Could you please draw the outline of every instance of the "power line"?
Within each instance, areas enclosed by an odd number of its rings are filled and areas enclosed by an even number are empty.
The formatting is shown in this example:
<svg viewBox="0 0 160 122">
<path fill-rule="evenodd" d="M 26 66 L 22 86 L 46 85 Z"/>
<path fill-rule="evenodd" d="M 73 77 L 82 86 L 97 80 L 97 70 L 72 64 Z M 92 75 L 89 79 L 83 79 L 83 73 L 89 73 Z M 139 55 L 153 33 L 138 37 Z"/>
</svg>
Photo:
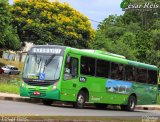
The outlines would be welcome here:
<svg viewBox="0 0 160 122">
<path fill-rule="evenodd" d="M 91 19 L 89 19 L 90 21 L 98 23 L 102 23 L 101 22 Z"/>
</svg>

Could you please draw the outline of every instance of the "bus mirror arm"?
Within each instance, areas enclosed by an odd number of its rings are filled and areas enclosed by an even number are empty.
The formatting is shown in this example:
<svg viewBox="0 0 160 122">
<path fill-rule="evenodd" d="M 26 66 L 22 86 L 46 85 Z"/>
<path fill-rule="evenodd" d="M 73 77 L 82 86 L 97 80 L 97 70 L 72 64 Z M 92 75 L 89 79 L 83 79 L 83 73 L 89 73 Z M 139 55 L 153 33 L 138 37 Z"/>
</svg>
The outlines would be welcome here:
<svg viewBox="0 0 160 122">
<path fill-rule="evenodd" d="M 67 63 L 71 62 L 70 61 L 70 56 L 67 56 Z"/>
</svg>

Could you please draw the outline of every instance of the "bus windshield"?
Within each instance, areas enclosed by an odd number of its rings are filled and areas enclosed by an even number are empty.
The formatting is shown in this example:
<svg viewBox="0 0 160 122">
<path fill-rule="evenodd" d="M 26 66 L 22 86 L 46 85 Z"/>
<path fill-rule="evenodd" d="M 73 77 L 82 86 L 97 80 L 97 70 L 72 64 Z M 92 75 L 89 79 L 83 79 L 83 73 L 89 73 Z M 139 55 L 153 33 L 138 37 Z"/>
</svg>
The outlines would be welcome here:
<svg viewBox="0 0 160 122">
<path fill-rule="evenodd" d="M 54 54 L 50 55 L 34 54 L 29 54 L 31 55 L 27 55 L 24 68 L 23 74 L 23 78 L 38 80 L 55 80 L 59 79 L 62 63 L 62 61 L 63 57 L 61 56 L 57 56 Z"/>
</svg>

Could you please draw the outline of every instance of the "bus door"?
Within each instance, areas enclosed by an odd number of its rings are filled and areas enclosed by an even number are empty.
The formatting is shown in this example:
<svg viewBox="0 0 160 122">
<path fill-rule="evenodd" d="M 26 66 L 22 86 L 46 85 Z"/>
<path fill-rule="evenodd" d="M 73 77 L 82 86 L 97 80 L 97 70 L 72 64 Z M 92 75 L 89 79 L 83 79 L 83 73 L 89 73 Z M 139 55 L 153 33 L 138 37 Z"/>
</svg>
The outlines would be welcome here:
<svg viewBox="0 0 160 122">
<path fill-rule="evenodd" d="M 61 87 L 62 85 L 61 99 L 67 101 L 75 101 L 76 99 L 77 87 L 79 79 L 78 75 L 79 59 L 77 56 L 78 55 L 70 54 L 66 57 L 66 59 L 64 69 L 63 79 L 62 83 Z"/>
</svg>

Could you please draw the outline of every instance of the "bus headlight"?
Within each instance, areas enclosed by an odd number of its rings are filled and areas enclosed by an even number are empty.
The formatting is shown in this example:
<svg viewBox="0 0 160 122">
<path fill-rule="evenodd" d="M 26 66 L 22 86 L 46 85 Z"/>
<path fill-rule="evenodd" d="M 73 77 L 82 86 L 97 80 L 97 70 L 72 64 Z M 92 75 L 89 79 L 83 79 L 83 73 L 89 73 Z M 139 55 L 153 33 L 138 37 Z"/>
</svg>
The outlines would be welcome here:
<svg viewBox="0 0 160 122">
<path fill-rule="evenodd" d="M 57 83 L 56 81 L 53 85 L 52 90 L 56 90 L 57 88 L 58 81 Z"/>
<path fill-rule="evenodd" d="M 54 90 L 58 87 L 54 85 L 53 85 L 53 88 L 52 89 Z"/>
</svg>

